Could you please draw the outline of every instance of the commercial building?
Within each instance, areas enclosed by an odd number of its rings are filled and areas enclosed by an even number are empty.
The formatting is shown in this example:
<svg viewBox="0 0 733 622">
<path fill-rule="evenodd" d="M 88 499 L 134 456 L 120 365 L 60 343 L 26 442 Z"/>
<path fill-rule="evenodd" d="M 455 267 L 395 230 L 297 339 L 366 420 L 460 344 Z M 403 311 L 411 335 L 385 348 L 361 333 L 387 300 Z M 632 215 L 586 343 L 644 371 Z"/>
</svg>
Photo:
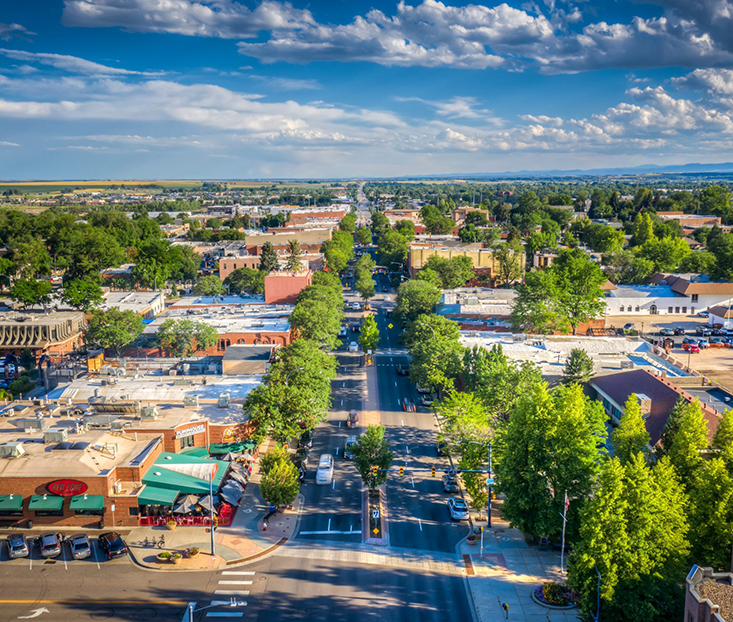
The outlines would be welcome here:
<svg viewBox="0 0 733 622">
<path fill-rule="evenodd" d="M 219 278 L 223 281 L 235 270 L 242 268 L 259 269 L 261 257 L 257 255 L 240 255 L 242 256 L 222 257 L 219 261 Z M 323 268 L 323 253 L 304 253 L 301 258 L 302 268 L 317 271 Z M 280 270 L 284 268 L 289 256 L 280 254 L 279 257 L 279 264 Z"/>
<path fill-rule="evenodd" d="M 106 291 L 104 294 L 104 301 L 100 306 L 100 310 L 107 311 L 113 308 L 117 308 L 121 311 L 126 311 L 131 310 L 140 315 L 145 319 L 151 319 L 163 313 L 165 309 L 165 294 L 161 291 Z"/>
<path fill-rule="evenodd" d="M 688 402 L 699 401 L 708 429 L 708 435 L 711 440 L 719 424 L 731 396 L 718 387 L 706 387 L 701 377 L 676 377 L 671 380 L 661 373 L 657 375 L 645 370 L 632 370 L 619 373 L 595 377 L 588 383 L 588 387 L 594 397 L 601 402 L 613 425 L 618 425 L 623 415 L 626 402 L 631 394 L 636 394 L 650 439 L 651 446 L 656 445 L 660 439 L 671 410 L 680 398 Z"/>
<path fill-rule="evenodd" d="M 228 347 L 222 358 L 222 374 L 227 375 L 235 375 L 264 374 L 268 370 L 275 351 L 276 347 L 271 345 L 255 345 L 235 344 Z"/>
<path fill-rule="evenodd" d="M 77 311 L 65 311 L 45 313 L 41 312 L 14 312 L 0 313 L 0 355 L 5 355 L 9 353 L 19 354 L 27 347 L 37 358 L 44 354 L 55 356 L 64 355 L 81 348 L 83 341 L 82 332 L 86 324 L 84 313 Z"/>
<path fill-rule="evenodd" d="M 686 590 L 684 622 L 724 622 L 733 620 L 733 573 L 725 572 L 715 572 L 711 567 L 701 567 L 694 565 L 688 574 L 686 580 Z"/>
<path fill-rule="evenodd" d="M 271 272 L 264 279 L 265 297 L 266 304 L 294 304 L 299 293 L 305 288 L 312 284 L 312 279 L 313 273 L 308 269 L 297 272 Z"/>
</svg>

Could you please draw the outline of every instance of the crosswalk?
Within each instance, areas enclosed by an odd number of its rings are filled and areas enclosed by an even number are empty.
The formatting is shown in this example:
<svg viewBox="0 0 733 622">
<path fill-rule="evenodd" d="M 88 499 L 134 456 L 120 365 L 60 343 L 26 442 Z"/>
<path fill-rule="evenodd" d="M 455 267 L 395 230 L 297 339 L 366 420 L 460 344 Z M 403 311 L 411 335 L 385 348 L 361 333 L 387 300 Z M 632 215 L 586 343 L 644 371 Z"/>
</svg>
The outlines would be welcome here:
<svg viewBox="0 0 733 622">
<path fill-rule="evenodd" d="M 239 609 L 247 604 L 241 597 L 250 596 L 250 591 L 249 587 L 253 584 L 255 573 L 254 571 L 233 570 L 224 570 L 219 576 L 217 584 L 213 595 L 221 597 L 228 597 L 230 600 L 212 600 L 209 605 L 214 609 L 220 606 L 223 610 L 214 610 L 206 612 L 206 618 L 240 618 L 244 617 L 244 612 Z M 232 598 L 239 603 L 236 608 L 231 607 Z"/>
</svg>

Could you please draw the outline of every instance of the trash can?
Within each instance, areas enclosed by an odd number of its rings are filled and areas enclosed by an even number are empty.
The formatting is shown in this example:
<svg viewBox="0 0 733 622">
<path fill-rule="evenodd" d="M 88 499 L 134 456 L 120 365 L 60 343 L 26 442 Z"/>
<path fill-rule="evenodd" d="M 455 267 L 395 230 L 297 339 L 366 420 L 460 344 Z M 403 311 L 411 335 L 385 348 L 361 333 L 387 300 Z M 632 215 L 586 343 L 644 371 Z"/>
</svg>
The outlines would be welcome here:
<svg viewBox="0 0 733 622">
<path fill-rule="evenodd" d="M 27 519 L 27 527 L 28 529 L 32 529 L 33 527 L 33 521 L 29 519 L 28 521 Z"/>
</svg>

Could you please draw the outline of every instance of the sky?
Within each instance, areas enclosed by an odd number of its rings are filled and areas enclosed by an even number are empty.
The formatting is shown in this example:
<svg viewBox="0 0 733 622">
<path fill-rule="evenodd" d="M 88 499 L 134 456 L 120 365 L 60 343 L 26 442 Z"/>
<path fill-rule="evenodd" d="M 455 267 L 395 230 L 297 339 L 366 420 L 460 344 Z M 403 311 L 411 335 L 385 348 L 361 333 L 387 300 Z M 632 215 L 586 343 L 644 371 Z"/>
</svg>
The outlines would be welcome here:
<svg viewBox="0 0 733 622">
<path fill-rule="evenodd" d="M 211 0 L 32 0 L 0 3 L 0 179 L 209 179 L 378 177 L 629 166 L 733 161 L 733 0 L 535 0 L 501 3 L 336 0 L 303 2 Z"/>
</svg>

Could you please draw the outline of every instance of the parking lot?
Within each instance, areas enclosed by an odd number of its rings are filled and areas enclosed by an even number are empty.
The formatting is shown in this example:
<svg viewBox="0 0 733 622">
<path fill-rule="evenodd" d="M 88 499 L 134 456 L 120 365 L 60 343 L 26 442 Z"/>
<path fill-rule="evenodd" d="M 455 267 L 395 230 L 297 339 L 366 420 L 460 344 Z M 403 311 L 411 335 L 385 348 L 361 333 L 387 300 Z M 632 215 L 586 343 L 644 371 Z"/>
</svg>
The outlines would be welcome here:
<svg viewBox="0 0 733 622">
<path fill-rule="evenodd" d="M 16 535 L 24 532 L 12 531 L 5 531 L 0 534 L 0 562 L 3 568 L 27 568 L 31 570 L 40 566 L 47 567 L 56 566 L 68 570 L 77 567 L 94 568 L 101 569 L 103 565 L 131 564 L 128 554 L 107 560 L 104 554 L 99 548 L 97 540 L 97 534 L 88 534 L 92 552 L 91 556 L 85 559 L 73 559 L 69 542 L 63 542 L 61 548 L 61 554 L 54 558 L 47 559 L 41 556 L 39 547 L 33 545 L 33 539 L 41 533 L 24 533 L 29 551 L 29 556 L 14 559 L 10 559 L 7 536 L 11 534 Z M 70 536 L 77 532 L 70 532 L 65 535 Z"/>
<path fill-rule="evenodd" d="M 606 326 L 620 328 L 624 326 L 628 323 L 634 324 L 635 328 L 641 332 L 643 327 L 644 334 L 657 334 L 661 328 L 673 328 L 677 327 L 684 328 L 686 333 L 693 334 L 699 325 L 708 326 L 708 318 L 689 315 L 678 314 L 680 315 L 650 315 L 646 316 L 630 315 L 618 315 L 606 317 Z"/>
</svg>

